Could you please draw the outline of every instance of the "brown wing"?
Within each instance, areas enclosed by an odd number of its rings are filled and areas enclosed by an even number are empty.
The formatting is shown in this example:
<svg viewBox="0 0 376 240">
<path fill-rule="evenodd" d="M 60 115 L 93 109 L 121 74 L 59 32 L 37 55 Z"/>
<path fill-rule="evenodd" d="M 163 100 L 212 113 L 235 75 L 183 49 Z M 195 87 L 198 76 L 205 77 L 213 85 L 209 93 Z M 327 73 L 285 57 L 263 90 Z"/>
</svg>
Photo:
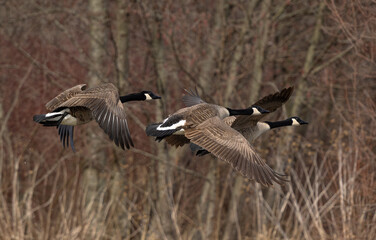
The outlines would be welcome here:
<svg viewBox="0 0 376 240">
<path fill-rule="evenodd" d="M 205 103 L 206 102 L 202 100 L 198 93 L 197 88 L 193 89 L 195 90 L 191 89 L 189 90 L 185 89 L 186 93 L 182 98 L 182 100 L 184 104 L 186 107 L 190 107 L 201 103 Z"/>
<path fill-rule="evenodd" d="M 119 99 L 118 89 L 112 83 L 107 83 L 96 87 L 88 89 L 80 93 L 74 95 L 64 102 L 58 105 L 57 107 L 75 107 L 79 106 L 88 108 L 92 111 L 92 115 L 99 125 L 116 145 L 124 149 L 124 145 L 127 148 L 134 145 L 130 135 L 126 118 L 126 114 L 122 104 Z"/>
<path fill-rule="evenodd" d="M 253 179 L 262 184 L 267 186 L 271 185 L 275 182 L 282 185 L 285 180 L 282 175 L 273 170 L 262 160 L 249 143 L 241 134 L 227 125 L 217 117 L 209 119 L 199 125 L 195 128 L 189 128 L 185 130 L 185 136 L 190 139 L 192 143 L 196 144 L 212 153 L 215 156 L 227 162 L 244 176 L 250 179 Z"/>
<path fill-rule="evenodd" d="M 231 116 L 224 118 L 223 121 L 226 125 L 231 126 L 236 119 L 238 117 L 234 116 Z"/>
<path fill-rule="evenodd" d="M 286 88 L 285 88 L 279 92 L 274 93 L 264 97 L 252 105 L 257 106 L 269 111 L 270 113 L 273 112 L 279 108 L 289 99 L 293 92 L 294 88 L 293 85 L 292 87 Z M 238 116 L 231 126 L 232 127 L 236 129 L 240 129 L 256 125 L 258 121 L 259 121 L 268 114 L 260 114 L 262 115 L 252 116 L 248 116 L 244 115 L 242 116 Z"/>
<path fill-rule="evenodd" d="M 182 146 L 190 142 L 190 140 L 183 135 L 171 135 L 163 139 L 170 145 L 177 147 Z"/>
<path fill-rule="evenodd" d="M 184 113 L 186 122 L 185 126 L 193 126 L 201 123 L 208 119 L 213 117 L 218 116 L 221 107 L 213 104 L 201 103 L 203 104 L 198 104 L 191 107 L 186 108 L 184 108 L 188 110 Z"/>
<path fill-rule="evenodd" d="M 186 121 L 185 126 L 188 127 L 194 127 L 201 123 L 210 118 L 216 117 L 218 114 L 218 110 L 217 112 L 218 106 L 216 105 L 208 104 L 204 103 L 206 104 L 197 104 L 193 106 L 184 108 L 173 114 L 177 116 L 179 115 L 183 115 Z M 182 146 L 190 142 L 189 138 L 188 140 L 184 135 L 171 135 L 169 136 L 164 138 L 168 144 L 177 147 Z M 230 126 L 232 122 L 228 124 Z M 173 115 L 169 117 L 172 118 Z"/>
<path fill-rule="evenodd" d="M 46 107 L 48 111 L 54 111 L 57 107 L 58 109 L 59 105 L 63 103 L 75 95 L 79 93 L 82 93 L 86 88 L 87 87 L 86 84 L 79 84 L 81 85 L 77 85 L 64 91 L 51 100 L 46 104 Z"/>
</svg>

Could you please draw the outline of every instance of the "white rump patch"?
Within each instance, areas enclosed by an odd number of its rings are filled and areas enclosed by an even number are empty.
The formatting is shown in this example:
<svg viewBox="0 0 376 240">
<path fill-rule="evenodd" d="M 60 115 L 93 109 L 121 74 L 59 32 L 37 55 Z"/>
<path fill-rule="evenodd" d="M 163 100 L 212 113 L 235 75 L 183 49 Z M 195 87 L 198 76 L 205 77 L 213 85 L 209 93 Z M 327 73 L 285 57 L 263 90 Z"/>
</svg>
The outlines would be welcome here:
<svg viewBox="0 0 376 240">
<path fill-rule="evenodd" d="M 71 113 L 70 109 L 68 108 L 65 109 L 59 112 L 54 112 L 48 113 L 44 116 L 47 118 L 55 116 L 60 116 L 66 112 L 69 113 Z"/>
<path fill-rule="evenodd" d="M 145 100 L 152 100 L 151 96 L 147 93 L 144 94 L 146 98 Z"/>
<path fill-rule="evenodd" d="M 294 118 L 292 118 L 292 126 L 295 126 L 300 125 L 298 121 Z"/>
<path fill-rule="evenodd" d="M 184 126 L 186 122 L 186 120 L 180 120 L 180 121 L 170 126 L 162 127 L 161 126 L 162 124 L 157 127 L 156 129 L 160 131 L 171 130 L 176 129 L 176 128 Z M 166 121 L 165 119 L 164 123 Z"/>
<path fill-rule="evenodd" d="M 71 113 L 69 112 L 71 111 L 67 108 L 62 111 L 58 112 L 54 112 L 48 113 L 44 116 L 47 118 L 49 118 L 44 120 L 45 121 L 58 121 L 62 116 L 65 112 Z"/>
<path fill-rule="evenodd" d="M 61 112 L 56 112 L 48 113 L 44 116 L 47 118 L 49 118 L 55 116 L 60 116 L 65 112 L 63 111 Z"/>
</svg>

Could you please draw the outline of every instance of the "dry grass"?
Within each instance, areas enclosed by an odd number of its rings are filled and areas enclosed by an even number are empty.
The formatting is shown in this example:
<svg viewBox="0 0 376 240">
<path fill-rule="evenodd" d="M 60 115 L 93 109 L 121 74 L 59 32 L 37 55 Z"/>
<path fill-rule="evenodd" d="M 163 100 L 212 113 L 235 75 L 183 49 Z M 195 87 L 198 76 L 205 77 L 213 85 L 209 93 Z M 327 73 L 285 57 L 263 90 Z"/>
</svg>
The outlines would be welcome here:
<svg viewBox="0 0 376 240">
<path fill-rule="evenodd" d="M 243 191 L 243 198 L 237 207 L 237 229 L 239 239 L 372 239 L 376 236 L 375 191 L 375 180 L 374 176 L 375 162 L 371 160 L 374 156 L 366 136 L 360 137 L 361 129 L 348 129 L 344 125 L 333 129 L 327 142 L 332 143 L 329 147 L 317 139 L 304 139 L 298 136 L 291 146 L 297 159 L 288 171 L 292 181 L 281 188 L 276 187 L 268 191 L 251 183 L 245 184 Z M 11 137 L 8 131 L 4 131 L 1 143 L 2 150 L 1 157 L 0 227 L 1 239 L 120 239 L 143 238 L 154 234 L 149 228 L 150 214 L 158 214 L 159 210 L 155 208 L 145 181 L 130 182 L 122 187 L 122 199 L 112 199 L 110 195 L 113 184 L 119 184 L 114 174 L 106 170 L 102 173 L 102 181 L 94 199 L 87 199 L 85 186 L 91 185 L 81 183 L 83 166 L 80 160 L 70 161 L 74 154 L 63 154 L 51 164 L 47 164 L 43 153 L 33 152 L 26 146 L 16 148 L 17 144 Z M 197 201 L 198 194 L 186 199 L 182 198 L 182 192 L 189 188 L 189 181 L 179 178 L 180 170 L 175 170 L 176 176 L 174 204 L 170 205 L 173 221 L 181 239 L 192 239 L 194 231 L 197 227 L 203 231 L 207 230 L 206 222 L 199 222 L 191 208 L 190 201 Z M 217 197 L 215 218 L 220 211 L 222 215 L 233 214 L 226 209 L 226 203 L 221 205 Z M 223 186 L 231 182 L 231 174 L 221 179 L 216 186 L 220 195 Z M 217 218 L 219 239 L 222 226 L 227 223 Z M 268 200 L 270 194 L 276 195 L 273 201 Z M 373 114 L 367 121 L 376 118 Z M 366 121 L 362 118 L 351 121 Z M 188 175 L 200 182 L 194 175 Z M 370 121 L 370 126 L 374 126 L 375 122 Z M 127 176 L 121 177 L 127 182 Z M 163 225 L 158 229 L 163 232 Z M 127 171 L 126 167 L 122 166 L 123 170 Z M 279 136 L 274 140 L 278 142 Z"/>
</svg>

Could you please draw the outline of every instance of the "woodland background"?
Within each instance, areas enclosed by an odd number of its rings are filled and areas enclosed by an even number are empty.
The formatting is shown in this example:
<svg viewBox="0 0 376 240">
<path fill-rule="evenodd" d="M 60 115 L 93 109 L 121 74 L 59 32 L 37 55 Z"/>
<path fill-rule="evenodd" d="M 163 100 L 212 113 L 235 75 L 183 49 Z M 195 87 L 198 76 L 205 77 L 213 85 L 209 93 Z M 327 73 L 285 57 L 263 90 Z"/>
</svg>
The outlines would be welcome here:
<svg viewBox="0 0 376 240">
<path fill-rule="evenodd" d="M 63 1 L 41 0 L 2 0 L 0 7 L 0 239 L 309 239 L 376 239 L 376 63 L 376 1 L 342 1 L 336 0 L 314 1 L 280 0 L 193 0 L 181 1 L 115 0 Z M 197 86 L 202 97 L 207 101 L 231 107 L 247 107 L 261 97 L 292 85 L 296 86 L 293 95 L 281 110 L 269 116 L 268 120 L 277 120 L 296 115 L 309 122 L 306 126 L 280 129 L 266 134 L 255 142 L 255 148 L 273 168 L 290 176 L 290 182 L 283 186 L 265 188 L 234 173 L 227 164 L 210 157 L 199 158 L 192 155 L 188 147 L 175 149 L 146 136 L 144 132 L 146 124 L 160 120 L 183 106 L 181 100 L 183 89 Z M 111 82 L 118 86 L 122 95 L 148 89 L 163 97 L 162 101 L 134 102 L 125 105 L 135 148 L 127 151 L 117 148 L 94 122 L 75 128 L 76 153 L 63 148 L 55 128 L 45 128 L 32 121 L 32 115 L 46 112 L 44 104 L 61 91 L 80 83 L 88 83 L 91 87 L 102 82 Z"/>
</svg>

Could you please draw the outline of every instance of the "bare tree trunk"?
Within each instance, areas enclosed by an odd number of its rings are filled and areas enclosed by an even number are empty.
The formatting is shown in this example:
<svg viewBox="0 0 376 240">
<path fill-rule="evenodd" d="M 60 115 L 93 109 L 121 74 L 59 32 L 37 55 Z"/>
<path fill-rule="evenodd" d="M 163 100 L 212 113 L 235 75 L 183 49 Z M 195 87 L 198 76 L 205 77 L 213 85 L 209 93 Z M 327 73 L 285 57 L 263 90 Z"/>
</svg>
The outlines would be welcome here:
<svg viewBox="0 0 376 240">
<path fill-rule="evenodd" d="M 201 194 L 200 200 L 196 207 L 197 209 L 197 213 L 199 221 L 198 226 L 195 233 L 191 239 L 197 240 L 210 239 L 213 232 L 214 226 L 214 220 L 213 222 L 216 199 L 216 182 L 217 176 L 216 178 L 217 161 L 219 160 L 212 156 L 208 155 L 201 161 L 205 161 L 209 160 L 210 162 L 208 174 L 205 177 L 209 180 L 204 182 L 204 185 Z"/>
<path fill-rule="evenodd" d="M 298 85 L 294 92 L 295 96 L 293 103 L 291 112 L 289 116 L 293 115 L 294 116 L 299 115 L 299 109 L 303 102 L 303 94 L 307 86 L 306 82 L 308 75 L 311 70 L 313 66 L 313 59 L 315 55 L 315 50 L 319 40 L 320 36 L 320 32 L 322 25 L 322 20 L 323 10 L 325 6 L 325 1 L 321 1 L 319 7 L 316 18 L 315 28 L 311 40 L 310 45 L 307 52 L 306 58 L 303 69 L 303 74 L 301 78 L 297 82 L 295 85 Z M 291 139 L 295 128 L 284 128 L 285 133 L 280 141 L 285 144 L 278 145 L 277 153 L 283 152 L 290 148 Z M 291 164 L 287 163 L 281 159 L 279 153 L 276 156 L 276 164 L 275 168 L 278 172 L 282 172 L 285 164 Z M 268 204 L 272 206 L 278 197 L 278 195 L 273 191 L 268 191 L 266 197 Z"/>
<path fill-rule="evenodd" d="M 204 60 L 201 65 L 201 70 L 199 78 L 199 83 L 203 89 L 211 89 L 210 87 L 212 75 L 215 65 L 216 61 L 216 55 L 220 47 L 221 41 L 221 35 L 220 33 L 223 27 L 223 20 L 225 4 L 225 0 L 219 0 L 216 11 L 215 16 L 215 21 L 213 29 L 209 38 L 209 44 L 203 48 L 208 47 L 208 51 Z"/>
<path fill-rule="evenodd" d="M 101 81 L 101 75 L 103 64 L 103 58 L 105 55 L 105 48 L 104 50 L 106 35 L 105 21 L 106 13 L 106 7 L 105 0 L 90 0 L 89 3 L 90 21 L 90 53 L 91 63 L 88 82 L 90 87 L 91 86 L 99 85 Z M 87 159 L 88 165 L 83 174 L 83 182 L 87 184 L 85 185 L 87 197 L 86 202 L 87 206 L 93 201 L 97 192 L 99 182 L 97 169 L 92 165 L 97 164 L 104 166 L 105 161 L 105 157 L 104 153 L 101 149 L 102 142 L 101 139 L 97 138 L 95 132 L 97 129 L 88 129 L 87 133 L 90 139 L 89 158 Z"/>
<path fill-rule="evenodd" d="M 235 51 L 230 66 L 229 74 L 224 98 L 226 102 L 226 107 L 230 99 L 230 97 L 233 91 L 233 90 L 237 83 L 237 76 L 239 64 L 239 62 L 243 54 L 244 42 L 246 41 L 245 36 L 247 32 L 249 32 L 250 25 L 249 22 L 249 17 L 252 16 L 255 7 L 258 1 L 259 0 L 252 0 L 249 4 L 247 8 L 247 14 L 244 18 L 243 23 Z M 250 37 L 249 35 L 248 38 Z"/>
<path fill-rule="evenodd" d="M 157 163 L 157 194 L 155 214 L 152 220 L 151 227 L 152 233 L 151 238 L 160 239 L 177 239 L 177 235 L 174 228 L 174 224 L 172 218 L 172 212 L 174 205 L 172 190 L 172 175 L 170 166 L 162 163 Z M 154 64 L 157 75 L 157 88 L 159 93 L 163 94 L 164 98 L 160 101 L 157 102 L 156 113 L 157 121 L 162 120 L 165 114 L 164 107 L 164 101 L 169 98 L 166 96 L 165 81 L 167 75 L 164 66 L 164 49 L 162 39 L 162 25 L 161 27 L 162 19 L 161 8 L 156 2 L 153 25 L 151 23 L 152 39 L 152 51 L 154 60 Z M 169 155 L 165 144 L 157 144 L 158 157 L 164 159 L 169 159 Z"/>
<path fill-rule="evenodd" d="M 303 95 L 307 86 L 306 82 L 309 73 L 313 66 L 313 59 L 315 55 L 315 50 L 319 40 L 320 36 L 320 32 L 322 25 L 322 20 L 323 10 L 325 6 L 325 1 L 321 1 L 317 14 L 316 18 L 316 22 L 314 32 L 312 36 L 310 45 L 307 51 L 306 59 L 304 64 L 303 71 L 304 71 L 302 76 L 295 85 L 298 85 L 294 93 L 295 96 L 290 114 L 288 115 L 299 115 L 299 110 L 303 102 Z M 278 152 L 282 152 L 290 147 L 291 137 L 295 128 L 286 128 L 285 130 L 286 132 L 281 142 L 287 143 L 279 145 L 279 148 Z M 283 168 L 283 161 L 277 161 L 276 169 L 280 172 Z"/>
<path fill-rule="evenodd" d="M 270 0 L 266 0 L 261 2 L 262 3 L 260 16 L 264 16 L 263 24 L 258 30 L 258 34 L 259 38 L 257 39 L 256 43 L 255 61 L 253 69 L 253 79 L 250 98 L 249 100 L 250 104 L 254 103 L 259 95 L 259 91 L 261 84 L 263 73 L 262 65 L 264 64 L 265 45 L 267 41 L 270 24 L 270 15 L 269 10 L 271 2 Z M 237 211 L 238 202 L 241 197 L 241 191 L 243 184 L 244 178 L 237 174 L 231 197 L 229 211 L 228 219 L 223 238 L 225 240 L 231 239 L 235 239 L 233 235 L 234 233 L 234 225 L 237 221 L 237 214 L 233 211 Z M 258 222 L 258 226 L 260 230 L 264 224 L 264 219 L 259 215 Z M 251 14 L 257 1 L 250 3 L 249 8 Z M 259 192 L 261 191 L 259 184 L 256 184 L 256 191 Z"/>
<path fill-rule="evenodd" d="M 89 84 L 96 85 L 100 84 L 103 78 L 102 74 L 103 70 L 103 60 L 106 53 L 105 49 L 106 41 L 106 27 L 105 23 L 106 19 L 106 9 L 107 5 L 104 0 L 89 0 L 90 24 L 90 49 L 91 47 L 90 53 L 91 63 L 89 75 Z"/>
<path fill-rule="evenodd" d="M 120 157 L 111 162 L 111 169 L 112 177 L 110 181 L 110 195 L 109 204 L 110 208 L 109 217 L 109 227 L 108 232 L 117 233 L 119 238 L 123 238 L 130 235 L 131 231 L 131 227 L 130 220 L 131 216 L 128 205 L 122 196 L 123 190 L 126 184 L 124 176 L 119 168 L 119 164 L 124 158 Z M 128 73 L 128 29 L 127 8 L 130 3 L 127 1 L 122 1 L 118 0 L 117 3 L 116 19 L 115 21 L 116 29 L 114 37 L 115 55 L 116 72 L 118 89 L 120 93 L 126 92 L 128 85 L 127 79 Z M 128 158 L 128 162 L 133 160 Z M 120 233 L 118 229 L 122 229 Z M 128 191 L 130 188 L 128 185 Z"/>
<path fill-rule="evenodd" d="M 237 220 L 237 211 L 238 201 L 241 196 L 241 190 L 243 182 L 243 178 L 241 176 L 237 176 L 235 182 L 234 186 L 232 191 L 231 198 L 229 205 L 229 209 L 228 213 L 227 222 L 223 236 L 222 240 L 228 240 L 235 239 L 233 235 L 233 233 L 234 225 Z"/>
<path fill-rule="evenodd" d="M 205 181 L 200 198 L 200 202 L 196 206 L 198 218 L 200 221 L 200 225 L 196 230 L 196 232 L 193 236 L 194 239 L 208 239 L 211 234 L 212 234 L 214 226 L 214 215 L 216 192 L 216 173 L 217 159 L 212 157 L 204 157 L 210 161 L 209 170 L 206 177 L 210 181 Z M 210 42 L 208 45 L 208 51 L 205 59 L 204 59 L 199 77 L 199 83 L 202 88 L 207 90 L 212 89 L 210 88 L 212 74 L 214 70 L 216 62 L 216 57 L 223 41 L 221 31 L 223 31 L 224 22 L 225 0 L 220 0 L 216 9 L 214 26 L 210 36 Z M 223 45 L 221 50 L 223 51 Z"/>
<path fill-rule="evenodd" d="M 306 81 L 306 79 L 313 66 L 313 61 L 315 54 L 315 50 L 317 46 L 318 42 L 320 38 L 320 33 L 322 25 L 322 22 L 323 10 L 325 6 L 325 1 L 321 1 L 319 7 L 316 18 L 316 22 L 314 31 L 309 48 L 308 49 L 305 62 L 303 69 L 303 74 L 300 80 L 299 80 L 297 89 L 295 92 L 295 97 L 293 106 L 291 112 L 293 114 L 297 114 L 300 107 L 303 101 L 303 93 L 307 86 Z M 293 130 L 293 128 L 289 128 L 289 132 Z M 284 135 L 289 137 L 289 134 Z"/>
<path fill-rule="evenodd" d="M 3 99 L 4 98 L 0 97 L 0 127 L 2 124 L 2 120 L 4 116 L 3 105 Z M 3 96 L 3 93 L 0 92 L 0 96 Z"/>
<path fill-rule="evenodd" d="M 117 0 L 116 24 L 116 50 L 117 60 L 116 58 L 117 72 L 118 72 L 117 77 L 118 85 L 119 89 L 123 90 L 127 89 L 128 85 L 129 85 L 128 80 L 129 69 L 128 48 L 129 42 L 128 23 L 129 19 L 128 18 L 129 13 L 127 8 L 130 3 L 129 1 Z"/>
<path fill-rule="evenodd" d="M 255 44 L 256 46 L 255 53 L 255 57 L 253 69 L 253 79 L 250 97 L 250 104 L 253 104 L 258 97 L 262 79 L 263 73 L 263 69 L 265 49 L 268 38 L 269 30 L 271 21 L 270 18 L 270 10 L 271 0 L 262 1 L 261 11 L 260 16 L 264 16 L 262 21 L 260 21 L 264 24 L 257 29 L 257 35 L 258 37 Z"/>
</svg>

